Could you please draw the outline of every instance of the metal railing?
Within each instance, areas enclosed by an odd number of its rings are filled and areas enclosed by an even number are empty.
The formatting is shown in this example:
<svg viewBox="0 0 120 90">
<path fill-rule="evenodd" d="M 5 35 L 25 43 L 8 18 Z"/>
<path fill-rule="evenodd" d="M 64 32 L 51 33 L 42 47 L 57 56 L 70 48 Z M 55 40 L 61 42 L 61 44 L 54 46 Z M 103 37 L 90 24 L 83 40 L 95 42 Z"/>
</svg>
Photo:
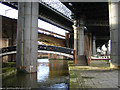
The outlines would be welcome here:
<svg viewBox="0 0 120 90">
<path fill-rule="evenodd" d="M 62 47 L 52 46 L 48 45 L 50 46 L 44 45 L 38 45 L 38 50 L 51 51 L 63 53 L 71 55 L 73 55 L 73 50 L 69 48 Z M 10 46 L 12 47 L 8 47 L 2 48 L 1 47 L 0 52 L 4 53 L 9 52 L 16 51 L 16 46 Z"/>
<path fill-rule="evenodd" d="M 42 45 L 38 45 L 38 50 L 42 50 L 51 51 L 59 52 L 67 54 L 73 55 L 73 50 L 69 48 L 62 47 L 52 46 Z"/>
<path fill-rule="evenodd" d="M 9 47 L 5 47 L 1 49 L 0 48 L 1 51 L 0 52 L 4 53 L 14 51 L 16 51 L 16 46 L 13 46 Z"/>
</svg>

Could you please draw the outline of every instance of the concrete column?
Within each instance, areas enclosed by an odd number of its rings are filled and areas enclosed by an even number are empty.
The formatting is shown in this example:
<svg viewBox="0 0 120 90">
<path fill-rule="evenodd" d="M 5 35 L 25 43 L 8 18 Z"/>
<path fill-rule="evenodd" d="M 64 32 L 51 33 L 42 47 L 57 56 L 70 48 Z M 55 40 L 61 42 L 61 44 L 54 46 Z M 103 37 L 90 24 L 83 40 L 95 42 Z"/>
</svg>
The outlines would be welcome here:
<svg viewBox="0 0 120 90">
<path fill-rule="evenodd" d="M 74 31 L 74 50 L 76 51 L 76 55 L 77 59 L 76 57 L 77 61 L 77 64 L 80 65 L 87 65 L 86 59 L 84 53 L 84 34 L 83 21 L 81 20 L 82 21 L 76 20 L 75 19 L 73 27 Z"/>
<path fill-rule="evenodd" d="M 77 58 L 78 62 L 77 60 L 78 65 L 80 65 L 84 66 L 89 65 L 87 63 L 87 59 L 84 52 L 85 49 L 84 44 L 84 36 L 85 38 L 84 32 L 84 28 L 83 23 L 84 23 L 82 19 L 79 21 L 79 23 L 78 27 L 79 25 L 78 30 L 78 54 Z"/>
<path fill-rule="evenodd" d="M 110 56 L 111 54 L 111 40 L 109 40 L 108 48 L 108 52 Z"/>
<path fill-rule="evenodd" d="M 74 64 L 77 64 L 77 60 L 78 52 L 78 33 L 77 20 L 74 20 L 73 31 L 74 29 Z"/>
<path fill-rule="evenodd" d="M 77 46 L 78 42 L 78 29 L 77 24 L 77 20 L 74 20 L 73 31 L 74 29 L 74 50 L 76 51 L 76 55 L 78 51 L 78 44 Z"/>
<path fill-rule="evenodd" d="M 83 26 L 79 26 L 81 27 L 78 27 L 78 55 L 84 55 L 84 31 Z"/>
<path fill-rule="evenodd" d="M 37 68 L 36 65 L 37 67 L 37 54 L 38 56 L 37 52 L 38 48 L 37 42 L 38 38 L 38 30 L 37 32 L 38 25 L 37 27 L 38 23 L 38 3 L 36 2 L 19 2 L 18 5 L 19 5 L 18 12 L 19 10 L 18 15 L 17 36 L 17 55 L 16 60 L 17 70 L 20 71 L 24 71 L 28 73 L 36 72 Z"/>
<path fill-rule="evenodd" d="M 111 46 L 111 62 L 110 67 L 112 68 L 116 68 L 120 67 L 120 1 L 118 2 L 109 2 L 109 17 L 110 31 Z"/>
<path fill-rule="evenodd" d="M 93 36 L 93 56 L 96 55 L 96 43 L 95 36 Z"/>
<path fill-rule="evenodd" d="M 92 56 L 92 34 L 90 32 L 90 55 L 88 56 Z"/>
</svg>

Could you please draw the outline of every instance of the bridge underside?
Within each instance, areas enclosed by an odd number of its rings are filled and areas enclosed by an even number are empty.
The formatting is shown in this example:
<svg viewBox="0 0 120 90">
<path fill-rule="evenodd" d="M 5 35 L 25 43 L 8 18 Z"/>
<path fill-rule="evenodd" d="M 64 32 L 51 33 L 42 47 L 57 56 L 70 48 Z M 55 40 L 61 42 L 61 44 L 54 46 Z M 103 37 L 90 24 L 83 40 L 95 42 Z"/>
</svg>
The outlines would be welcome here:
<svg viewBox="0 0 120 90">
<path fill-rule="evenodd" d="M 64 2 L 62 3 L 65 4 L 73 13 L 72 17 L 74 18 L 72 19 L 79 19 L 84 18 L 84 26 L 86 26 L 88 30 L 89 33 L 92 33 L 92 35 L 96 36 L 96 47 L 100 46 L 100 48 L 103 44 L 107 43 L 110 38 L 109 22 L 109 15 L 108 2 Z M 71 5 L 69 4 L 71 3 Z"/>
<path fill-rule="evenodd" d="M 52 8 L 48 5 L 40 3 L 39 4 L 39 16 L 38 14 L 39 19 L 41 19 L 50 23 L 64 29 L 71 32 L 73 29 L 72 30 L 73 21 L 67 17 L 65 16 L 64 15 L 53 8 Z M 6 2 L 3 2 L 3 4 L 4 4 L 11 7 L 15 9 L 18 9 L 18 3 L 16 2 L 8 2 L 10 3 Z"/>
<path fill-rule="evenodd" d="M 118 68 L 120 65 L 120 54 L 119 56 L 120 50 L 119 51 L 120 45 L 120 35 L 119 37 L 120 32 L 119 27 L 120 29 L 120 20 L 119 22 L 120 16 L 120 1 L 115 1 L 117 2 L 108 1 L 110 2 L 62 2 L 73 12 L 74 26 L 73 24 L 74 30 L 74 36 L 76 32 L 77 34 L 76 30 L 80 30 L 80 32 L 84 32 L 81 27 L 86 26 L 88 30 L 88 32 L 92 33 L 93 39 L 93 54 L 95 50 L 94 51 L 95 43 L 97 47 L 107 43 L 110 38 L 111 42 L 111 58 L 112 62 L 110 66 L 112 68 Z M 81 49 L 85 47 L 80 44 L 76 45 L 74 43 L 74 47 L 75 47 L 77 51 L 77 47 Z M 81 52 L 80 53 L 78 48 L 78 52 L 77 56 L 82 55 Z M 76 43 L 78 41 L 74 39 Z M 80 36 L 83 37 L 82 33 Z M 96 44 L 95 42 L 96 40 Z M 74 37 L 75 39 L 75 36 Z M 84 42 L 83 43 L 84 45 Z"/>
<path fill-rule="evenodd" d="M 71 2 L 70 3 L 72 3 L 72 7 L 71 5 L 70 7 L 69 2 L 67 2 L 63 2 L 63 4 L 67 6 L 73 13 L 73 15 L 70 15 L 74 18 L 72 19 L 84 17 L 85 19 L 84 27 L 85 26 L 86 26 L 88 30 L 89 33 L 92 33 L 92 35 L 96 36 L 96 47 L 100 47 L 104 44 L 107 43 L 110 38 L 109 23 L 109 14 L 108 3 L 106 2 L 98 3 L 82 2 L 78 3 L 80 2 Z M 39 18 L 57 26 L 67 30 L 71 32 L 69 33 L 73 33 L 73 29 L 72 24 L 73 26 L 73 20 L 71 20 L 68 18 L 67 18 L 59 12 L 50 7 L 43 4 L 39 3 Z M 5 2 L 3 3 L 5 4 L 12 7 L 16 9 L 18 9 L 18 3 L 13 2 L 9 3 Z"/>
<path fill-rule="evenodd" d="M 70 36 L 68 34 L 68 37 L 74 37 L 74 48 L 76 51 L 76 58 L 79 59 L 79 64 L 82 65 L 87 65 L 85 59 L 88 59 L 92 54 L 94 55 L 96 54 L 96 50 L 95 48 L 99 46 L 100 47 L 108 42 L 109 39 L 111 39 L 112 50 L 111 54 L 112 62 L 112 66 L 120 66 L 120 63 L 118 59 L 119 59 L 120 55 L 119 56 L 120 50 L 118 49 L 120 46 L 120 42 L 119 38 L 120 38 L 119 34 L 119 30 L 118 30 L 120 25 L 119 18 L 119 10 L 120 4 L 118 3 L 111 3 L 103 2 L 101 3 L 91 2 L 63 2 L 63 4 L 67 6 L 73 13 L 72 18 L 73 18 L 73 22 L 67 18 L 50 8 L 43 5 L 44 4 L 39 4 L 39 7 L 36 6 L 35 5 L 33 2 L 27 3 L 22 2 L 24 3 L 19 4 L 20 6 L 19 10 L 18 27 L 19 27 L 17 31 L 18 33 L 17 39 L 18 43 L 17 50 L 18 51 L 17 54 L 18 54 L 17 59 L 22 61 L 18 61 L 18 66 L 19 66 L 29 72 L 35 72 L 36 70 L 35 68 L 36 62 L 34 62 L 34 58 L 36 61 L 36 56 L 33 54 L 37 53 L 37 49 L 34 47 L 38 46 L 33 44 L 36 42 L 37 42 L 37 34 L 35 31 L 36 27 L 37 29 L 37 24 L 36 19 L 37 21 L 38 17 L 43 19 L 51 23 L 70 31 L 70 35 L 71 33 L 75 33 Z M 18 5 L 16 2 L 14 6 L 9 3 L 4 3 L 6 4 L 13 7 L 17 9 Z M 27 66 L 28 67 L 24 68 L 24 64 L 25 66 L 27 62 Z M 29 49 L 30 53 L 28 54 L 26 54 L 28 51 Z M 37 9 L 28 8 L 31 7 L 33 7 Z M 28 59 L 31 61 L 32 62 L 28 62 Z M 38 7 L 39 9 L 39 13 L 38 11 L 37 13 Z M 31 12 L 30 13 L 28 12 L 27 11 L 27 10 Z M 31 58 L 26 58 L 30 56 Z M 25 62 L 21 62 L 24 60 L 25 60 Z M 25 8 L 23 7 L 25 4 Z M 25 54 L 24 56 L 23 58 L 23 54 Z M 30 44 L 29 45 L 29 46 L 26 45 Z M 111 37 L 110 35 L 111 32 Z M 108 7 L 109 5 L 109 9 Z M 73 31 L 72 29 L 73 27 Z"/>
</svg>

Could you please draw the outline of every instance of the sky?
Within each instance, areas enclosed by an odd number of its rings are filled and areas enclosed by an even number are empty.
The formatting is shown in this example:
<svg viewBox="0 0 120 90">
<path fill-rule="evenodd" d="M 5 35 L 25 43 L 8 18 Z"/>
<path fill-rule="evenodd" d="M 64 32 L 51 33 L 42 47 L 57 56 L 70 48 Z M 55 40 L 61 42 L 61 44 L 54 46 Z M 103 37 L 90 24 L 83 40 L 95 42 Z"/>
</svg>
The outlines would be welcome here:
<svg viewBox="0 0 120 90">
<path fill-rule="evenodd" d="M 65 36 L 65 33 L 68 33 L 68 31 L 65 31 L 65 30 L 55 26 L 46 22 L 39 19 L 38 20 L 38 27 L 41 28 L 45 29 L 49 31 L 53 31 L 52 32 L 60 34 Z M 18 19 L 18 10 L 12 8 L 0 3 L 0 15 L 1 15 L 15 19 Z"/>
</svg>

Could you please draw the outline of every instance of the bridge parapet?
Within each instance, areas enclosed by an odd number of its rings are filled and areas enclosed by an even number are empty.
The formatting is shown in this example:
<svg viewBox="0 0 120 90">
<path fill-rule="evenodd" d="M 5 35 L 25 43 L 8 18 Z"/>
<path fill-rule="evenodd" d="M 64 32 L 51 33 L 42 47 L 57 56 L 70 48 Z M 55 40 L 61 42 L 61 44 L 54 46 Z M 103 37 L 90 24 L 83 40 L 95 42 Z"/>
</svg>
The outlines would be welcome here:
<svg viewBox="0 0 120 90">
<path fill-rule="evenodd" d="M 38 50 L 42 50 L 51 51 L 59 52 L 68 54 L 73 55 L 73 50 L 69 48 L 62 47 L 52 46 L 42 45 L 38 45 Z"/>
<path fill-rule="evenodd" d="M 13 46 L 9 47 L 5 47 L 1 49 L 0 48 L 1 51 L 0 52 L 4 53 L 14 51 L 16 51 L 16 46 Z"/>
<path fill-rule="evenodd" d="M 40 52 L 45 53 L 51 53 L 55 54 L 55 53 L 60 55 L 67 56 L 73 58 L 73 49 L 68 48 L 64 47 L 51 46 L 49 45 L 50 46 L 46 45 L 38 45 L 38 52 L 42 51 Z M 12 47 L 7 47 L 0 49 L 0 52 L 2 52 L 2 54 L 0 54 L 0 56 L 2 56 L 16 53 L 16 46 L 10 46 Z"/>
</svg>

